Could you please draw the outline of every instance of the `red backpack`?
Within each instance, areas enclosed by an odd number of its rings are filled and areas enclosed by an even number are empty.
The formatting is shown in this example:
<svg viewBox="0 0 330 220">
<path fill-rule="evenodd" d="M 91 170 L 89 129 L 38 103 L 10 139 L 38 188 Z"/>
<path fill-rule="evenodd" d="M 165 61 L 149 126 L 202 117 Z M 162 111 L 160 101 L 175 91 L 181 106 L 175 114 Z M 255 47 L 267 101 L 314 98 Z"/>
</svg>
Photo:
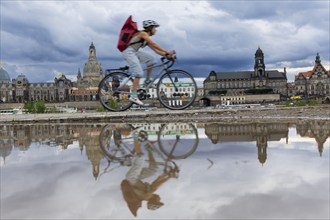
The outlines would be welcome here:
<svg viewBox="0 0 330 220">
<path fill-rule="evenodd" d="M 137 32 L 138 32 L 137 25 L 137 23 L 132 20 L 132 16 L 129 16 L 125 23 L 124 24 L 120 32 L 120 34 L 118 42 L 117 47 L 121 52 L 125 50 L 127 48 L 130 41 L 133 35 Z"/>
</svg>

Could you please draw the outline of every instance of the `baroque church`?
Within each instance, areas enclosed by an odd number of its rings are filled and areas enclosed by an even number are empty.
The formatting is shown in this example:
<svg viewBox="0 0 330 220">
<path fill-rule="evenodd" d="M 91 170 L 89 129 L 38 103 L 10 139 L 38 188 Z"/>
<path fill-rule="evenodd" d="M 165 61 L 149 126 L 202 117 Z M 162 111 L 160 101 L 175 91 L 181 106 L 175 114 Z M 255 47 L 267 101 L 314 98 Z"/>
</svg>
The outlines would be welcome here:
<svg viewBox="0 0 330 220">
<path fill-rule="evenodd" d="M 285 67 L 284 72 L 280 72 L 277 70 L 267 70 L 265 64 L 264 59 L 264 55 L 263 51 L 259 47 L 255 54 L 255 63 L 253 71 L 225 72 L 219 72 L 211 71 L 207 77 L 204 82 L 204 95 L 209 96 L 217 96 L 221 95 L 226 96 L 235 96 L 239 95 L 242 96 L 250 94 L 267 93 L 278 94 L 282 97 L 287 97 L 287 75 Z"/>
<path fill-rule="evenodd" d="M 77 82 L 72 84 L 73 85 L 71 93 L 71 101 L 86 101 L 97 100 L 98 85 L 100 81 L 101 81 L 103 76 L 103 72 L 102 67 L 100 63 L 98 63 L 96 55 L 96 49 L 93 43 L 94 42 L 92 42 L 89 48 L 89 56 L 88 60 L 85 64 L 83 71 L 83 75 L 81 74 L 80 69 L 78 69 L 77 78 Z"/>
<path fill-rule="evenodd" d="M 89 50 L 89 57 L 83 69 L 83 75 L 78 68 L 77 81 L 73 82 L 62 73 L 59 77 L 55 77 L 54 82 L 48 82 L 30 83 L 27 77 L 23 74 L 18 75 L 16 79 L 11 80 L 8 73 L 1 66 L 0 71 L 0 102 L 17 103 L 22 103 L 25 101 L 35 101 L 42 100 L 46 102 L 55 102 L 78 101 L 86 101 L 97 100 L 98 83 L 103 78 L 103 72 L 101 64 L 97 62 L 96 49 L 92 41 Z"/>
</svg>

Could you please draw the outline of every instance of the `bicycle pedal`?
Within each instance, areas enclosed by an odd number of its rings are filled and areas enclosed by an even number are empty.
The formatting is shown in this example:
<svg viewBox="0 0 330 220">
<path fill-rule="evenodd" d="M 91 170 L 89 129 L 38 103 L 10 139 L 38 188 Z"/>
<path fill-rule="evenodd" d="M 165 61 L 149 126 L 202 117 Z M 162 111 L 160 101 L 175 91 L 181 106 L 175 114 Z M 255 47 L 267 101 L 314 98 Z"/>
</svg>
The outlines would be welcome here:
<svg viewBox="0 0 330 220">
<path fill-rule="evenodd" d="M 147 94 L 145 89 L 139 89 L 138 91 L 137 89 L 138 97 L 140 100 L 145 100 L 147 98 Z"/>
</svg>

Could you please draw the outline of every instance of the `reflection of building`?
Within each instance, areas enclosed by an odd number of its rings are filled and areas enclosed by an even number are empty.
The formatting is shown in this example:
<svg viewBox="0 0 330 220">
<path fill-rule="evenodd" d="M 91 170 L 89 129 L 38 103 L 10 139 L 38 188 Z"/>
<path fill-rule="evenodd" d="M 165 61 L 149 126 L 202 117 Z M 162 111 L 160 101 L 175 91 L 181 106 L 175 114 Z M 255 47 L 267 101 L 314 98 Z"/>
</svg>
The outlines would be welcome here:
<svg viewBox="0 0 330 220">
<path fill-rule="evenodd" d="M 97 89 L 99 81 L 103 78 L 103 73 L 101 65 L 97 62 L 95 46 L 91 43 L 89 50 L 89 57 L 87 62 L 85 63 L 83 75 L 81 73 L 78 69 L 77 78 L 77 82 L 73 82 L 64 75 L 62 74 L 57 78 L 56 76 L 53 82 L 46 82 L 30 83 L 26 76 L 22 74 L 18 75 L 16 79 L 10 80 L 9 74 L 1 66 L 0 71 L 0 102 L 6 102 L 10 103 L 12 102 L 21 103 L 25 101 L 29 101 L 42 100 L 46 102 L 84 101 L 97 100 Z"/>
<path fill-rule="evenodd" d="M 13 135 L 12 126 L 8 126 L 5 125 L 1 126 L 0 127 L 0 157 L 2 157 L 5 164 L 6 159 L 11 153 L 12 149 L 14 145 L 14 138 L 11 136 Z"/>
<path fill-rule="evenodd" d="M 40 143 L 52 147 L 59 147 L 63 150 L 67 149 L 70 145 L 77 141 L 82 154 L 85 148 L 88 160 L 91 161 L 93 177 L 98 178 L 100 170 L 100 163 L 104 156 L 100 149 L 99 140 L 99 136 L 102 129 L 102 125 L 85 124 L 34 124 L 32 125 L 0 125 L 0 156 L 5 161 L 12 151 L 15 148 L 21 151 L 27 151 L 33 143 Z M 214 144 L 224 142 L 256 142 L 258 149 L 258 159 L 262 164 L 266 162 L 267 156 L 267 146 L 269 141 L 278 141 L 283 138 L 288 138 L 288 129 L 290 125 L 282 123 L 256 124 L 219 124 L 205 124 L 205 134 Z M 297 133 L 304 137 L 315 138 L 318 145 L 318 150 L 322 156 L 324 144 L 330 135 L 330 121 L 314 121 L 308 122 L 302 121 L 296 124 L 297 129 Z M 172 134 L 172 131 L 180 131 L 184 134 L 190 134 L 191 127 L 185 123 L 169 123 L 167 128 L 163 130 L 165 134 Z M 157 135 L 162 124 L 135 124 L 132 126 L 137 127 L 142 126 L 145 131 L 150 135 Z"/>
<path fill-rule="evenodd" d="M 172 135 L 178 133 L 176 132 L 180 132 L 180 134 L 193 134 L 194 130 L 193 128 L 197 126 L 195 124 L 185 123 L 169 123 L 165 125 L 167 126 L 162 126 L 165 124 L 159 123 L 151 123 L 153 124 L 147 123 L 137 123 L 131 125 L 135 128 L 142 128 L 140 129 L 144 131 L 150 135 L 158 135 L 158 134 L 161 128 L 162 129 L 162 133 L 165 134 L 169 135 L 172 134 Z"/>
<path fill-rule="evenodd" d="M 305 137 L 314 138 L 316 141 L 318 145 L 318 150 L 320 154 L 320 156 L 322 156 L 324 145 L 324 144 L 329 136 L 330 138 L 330 122 L 328 121 L 314 121 L 310 122 L 302 122 L 297 124 L 297 132 L 300 136 Z"/>
<path fill-rule="evenodd" d="M 235 125 L 225 124 L 211 124 L 205 126 L 205 133 L 211 141 L 215 144 L 221 142 L 256 142 L 258 149 L 258 158 L 261 164 L 265 164 L 267 157 L 267 145 L 268 141 L 278 141 L 283 138 L 288 138 L 288 124 L 271 123 L 269 124 L 258 124 L 239 124 Z"/>
<path fill-rule="evenodd" d="M 31 143 L 35 142 L 43 143 L 51 147 L 59 147 L 63 150 L 67 149 L 69 145 L 72 145 L 74 141 L 78 141 L 82 153 L 85 147 L 87 158 L 92 162 L 93 175 L 96 179 L 99 174 L 99 165 L 101 160 L 104 157 L 99 148 L 99 137 L 101 130 L 101 125 L 94 125 L 86 124 L 82 125 L 78 124 L 69 125 L 57 124 L 36 124 L 34 125 L 0 125 L 0 156 L 5 160 L 10 154 L 13 148 L 17 148 L 21 151 L 25 151 L 29 149 Z"/>
<path fill-rule="evenodd" d="M 102 128 L 100 125 L 87 124 L 83 126 L 74 127 L 74 133 L 78 133 L 79 135 L 78 137 L 79 145 L 82 152 L 84 146 L 86 150 L 86 154 L 89 160 L 91 161 L 92 165 L 92 169 L 93 175 L 96 180 L 99 175 L 99 172 L 100 162 L 104 157 L 104 155 L 100 149 L 99 138 Z"/>
</svg>

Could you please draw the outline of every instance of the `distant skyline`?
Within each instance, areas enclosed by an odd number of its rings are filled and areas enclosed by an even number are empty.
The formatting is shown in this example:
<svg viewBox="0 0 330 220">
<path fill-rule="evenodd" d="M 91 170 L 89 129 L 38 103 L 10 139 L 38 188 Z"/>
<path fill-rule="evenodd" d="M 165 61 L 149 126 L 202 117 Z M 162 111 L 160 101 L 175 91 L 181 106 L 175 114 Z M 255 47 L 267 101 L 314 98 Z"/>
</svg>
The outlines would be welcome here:
<svg viewBox="0 0 330 220">
<path fill-rule="evenodd" d="M 314 1 L 297 0 L 289 1 L 263 1 L 259 0 L 247 1 L 117 1 L 30 1 L 0 0 L 1 23 L 0 42 L 1 61 L 5 70 L 9 73 L 11 78 L 15 78 L 20 74 L 26 75 L 30 82 L 46 82 L 52 81 L 62 73 L 75 81 L 79 67 L 82 73 L 83 68 L 88 59 L 88 49 L 91 43 L 95 44 L 97 58 L 103 69 L 114 68 L 126 65 L 120 53 L 116 48 L 119 32 L 126 18 L 131 14 L 141 30 L 143 20 L 151 19 L 157 21 L 160 25 L 157 34 L 151 37 L 165 49 L 176 49 L 178 57 L 178 63 L 173 67 L 187 70 L 195 76 L 203 78 L 207 77 L 210 71 L 233 71 L 252 70 L 254 65 L 254 55 L 259 45 L 265 56 L 266 70 L 277 70 L 282 71 L 286 67 L 289 82 L 294 81 L 294 76 L 303 71 L 311 70 L 314 64 L 316 54 L 319 53 L 324 67 L 329 70 L 330 45 L 329 40 L 330 1 L 326 0 Z"/>
</svg>

